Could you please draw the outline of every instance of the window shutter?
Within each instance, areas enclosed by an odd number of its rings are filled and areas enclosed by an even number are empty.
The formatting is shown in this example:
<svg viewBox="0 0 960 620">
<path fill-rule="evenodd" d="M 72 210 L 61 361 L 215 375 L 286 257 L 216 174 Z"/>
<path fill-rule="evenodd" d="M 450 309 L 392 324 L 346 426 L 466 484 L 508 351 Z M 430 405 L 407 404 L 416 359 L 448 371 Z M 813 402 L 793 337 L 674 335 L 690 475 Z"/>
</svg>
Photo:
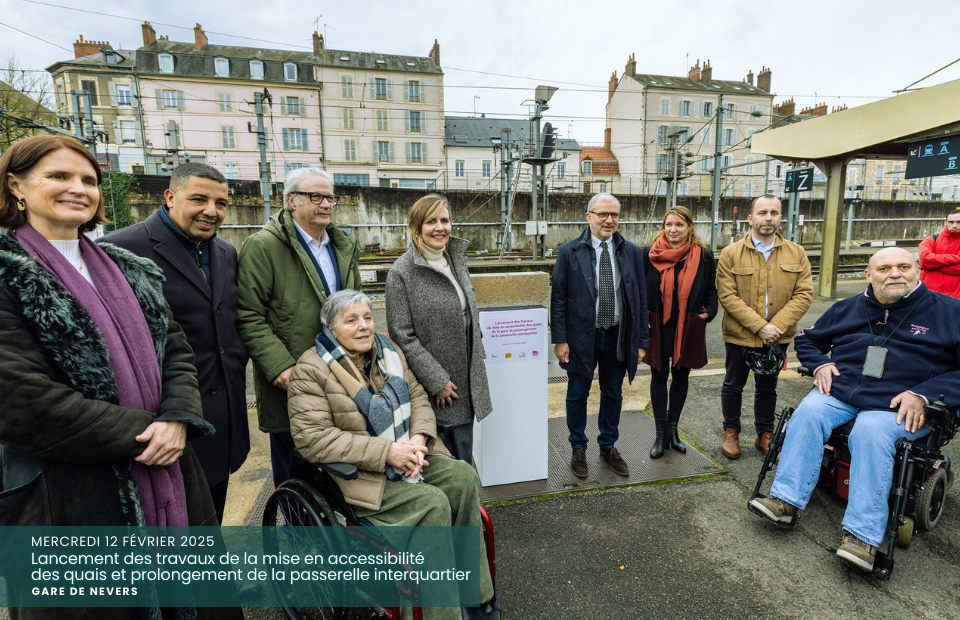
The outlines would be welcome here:
<svg viewBox="0 0 960 620">
<path fill-rule="evenodd" d="M 131 102 L 131 106 L 134 108 L 139 108 L 139 96 L 135 93 L 131 91 L 131 96 L 130 98 Z"/>
<path fill-rule="evenodd" d="M 178 149 L 180 147 L 180 143 L 177 124 L 175 121 L 169 121 L 167 127 L 167 131 L 170 135 L 169 136 L 169 142 L 170 148 L 174 149 Z"/>
<path fill-rule="evenodd" d="M 308 130 L 302 127 L 301 132 L 302 143 L 301 141 L 303 151 L 309 151 L 308 144 Z"/>
<path fill-rule="evenodd" d="M 427 114 L 425 112 L 421 112 L 420 115 L 420 131 L 421 133 L 425 133 L 427 132 L 426 125 Z"/>
<path fill-rule="evenodd" d="M 290 150 L 289 129 L 287 128 L 282 128 L 282 132 L 283 148 L 284 151 Z"/>
<path fill-rule="evenodd" d="M 281 115 L 287 115 L 287 97 L 284 96 L 280 98 L 281 108 Z"/>
<path fill-rule="evenodd" d="M 163 110 L 164 108 L 163 94 L 161 89 L 156 89 L 155 92 L 156 101 L 158 110 Z"/>
<path fill-rule="evenodd" d="M 425 142 L 421 143 L 421 163 L 427 163 L 427 144 L 428 143 Z"/>
<path fill-rule="evenodd" d="M 177 109 L 182 111 L 185 110 L 185 100 L 183 91 L 177 90 Z"/>
<path fill-rule="evenodd" d="M 387 79 L 386 83 L 387 91 L 387 99 L 391 101 L 393 100 L 392 79 Z"/>
<path fill-rule="evenodd" d="M 409 101 L 409 80 L 404 80 L 403 85 L 404 83 L 404 89 L 403 87 L 404 95 L 404 102 Z"/>
<path fill-rule="evenodd" d="M 134 134 L 134 143 L 137 145 L 142 145 L 143 141 L 143 136 L 139 127 L 135 127 Z"/>
<path fill-rule="evenodd" d="M 411 163 L 411 143 L 407 142 L 405 145 L 406 149 L 406 163 Z"/>
<path fill-rule="evenodd" d="M 286 162 L 285 161 L 284 166 L 285 175 L 290 173 L 291 169 L 291 167 L 290 163 Z"/>
<path fill-rule="evenodd" d="M 303 116 L 307 116 L 306 109 L 305 98 L 300 96 L 299 101 L 299 105 L 300 115 Z"/>
<path fill-rule="evenodd" d="M 410 111 L 405 111 L 405 130 L 408 134 L 411 130 Z"/>
<path fill-rule="evenodd" d="M 390 140 L 389 145 L 389 158 L 390 162 L 395 162 L 396 160 L 394 142 Z"/>
<path fill-rule="evenodd" d="M 372 160 L 375 162 L 380 162 L 378 142 L 375 138 L 372 141 L 372 151 L 373 155 Z"/>
<path fill-rule="evenodd" d="M 121 126 L 120 121 L 115 120 L 112 124 L 113 124 L 113 128 L 115 137 L 115 144 L 122 144 L 123 142 L 122 130 Z"/>
<path fill-rule="evenodd" d="M 108 89 L 110 104 L 113 107 L 117 107 L 118 103 L 116 85 L 114 82 L 108 82 Z"/>
</svg>

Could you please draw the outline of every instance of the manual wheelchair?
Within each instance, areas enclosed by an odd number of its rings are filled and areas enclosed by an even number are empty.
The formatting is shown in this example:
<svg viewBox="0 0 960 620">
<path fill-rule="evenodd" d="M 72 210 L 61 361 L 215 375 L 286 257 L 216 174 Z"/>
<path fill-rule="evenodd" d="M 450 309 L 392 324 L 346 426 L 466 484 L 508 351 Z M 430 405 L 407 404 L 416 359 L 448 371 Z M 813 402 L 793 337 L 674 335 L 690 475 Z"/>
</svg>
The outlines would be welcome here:
<svg viewBox="0 0 960 620">
<path fill-rule="evenodd" d="M 878 549 L 872 574 L 880 581 L 888 580 L 893 570 L 895 547 L 909 548 L 915 529 L 930 530 L 938 524 L 955 477 L 949 456 L 941 450 L 955 435 L 960 425 L 960 411 L 948 410 L 942 394 L 937 401 L 925 406 L 926 420 L 933 430 L 928 434 L 913 441 L 897 439 L 894 467 L 890 493 L 886 552 Z M 818 485 L 830 490 L 831 494 L 845 501 L 848 499 L 850 458 L 848 439 L 855 422 L 855 418 L 834 429 L 824 448 Z M 766 497 L 759 492 L 767 474 L 778 460 L 790 419 L 796 409 L 785 406 L 778 415 L 779 421 L 748 506 L 752 512 L 765 516 L 750 503 L 755 499 Z M 789 523 L 776 523 L 780 527 L 792 530 L 798 517 Z M 797 371 L 804 376 L 813 376 L 807 368 L 801 367 Z"/>
<path fill-rule="evenodd" d="M 318 545 L 334 548 L 353 547 L 359 552 L 383 552 L 398 555 L 372 523 L 356 516 L 352 507 L 346 502 L 334 477 L 349 480 L 357 478 L 359 472 L 355 466 L 344 463 L 310 463 L 295 452 L 294 477 L 282 483 L 267 500 L 263 516 L 264 536 L 263 545 L 265 554 L 275 554 L 294 543 L 300 548 L 317 549 Z M 374 618 L 389 620 L 399 620 L 402 606 L 412 607 L 413 620 L 423 620 L 419 583 L 397 580 L 388 600 L 379 600 L 359 586 L 351 587 L 345 583 L 323 582 L 304 582 L 294 602 L 290 584 L 272 580 L 273 591 L 282 609 L 291 620 L 348 620 Z M 484 508 L 480 506 L 483 536 L 491 578 L 496 592 L 496 573 L 494 532 L 491 519 Z M 336 600 L 354 600 L 362 602 L 368 607 L 334 607 L 328 602 Z M 309 537 L 298 531 L 301 527 L 322 527 L 320 536 L 314 530 Z M 316 607 L 300 606 L 296 604 L 306 598 L 316 601 Z M 500 610 L 495 596 L 488 604 Z M 439 423 L 441 438 L 446 429 Z M 405 570 L 411 569 L 410 565 L 399 565 Z"/>
</svg>

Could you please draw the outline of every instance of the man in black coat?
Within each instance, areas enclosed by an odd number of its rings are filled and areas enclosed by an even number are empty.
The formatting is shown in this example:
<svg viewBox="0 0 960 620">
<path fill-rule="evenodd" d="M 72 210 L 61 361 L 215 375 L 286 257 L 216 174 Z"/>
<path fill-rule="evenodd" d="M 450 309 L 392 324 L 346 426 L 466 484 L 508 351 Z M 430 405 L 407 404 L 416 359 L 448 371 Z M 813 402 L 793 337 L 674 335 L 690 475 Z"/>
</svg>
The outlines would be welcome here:
<svg viewBox="0 0 960 620">
<path fill-rule="evenodd" d="M 245 394 L 245 370 L 248 354 L 235 329 L 237 310 L 237 253 L 233 245 L 215 236 L 225 216 L 228 199 L 227 181 L 220 172 L 206 164 L 188 163 L 177 167 L 164 194 L 166 203 L 143 222 L 108 234 L 104 240 L 152 260 L 162 269 L 166 278 L 163 287 L 164 295 L 194 352 L 204 418 L 217 429 L 214 435 L 194 439 L 192 443 L 210 487 L 218 518 L 222 522 L 229 478 L 244 462 L 250 447 Z"/>
<path fill-rule="evenodd" d="M 588 226 L 579 237 L 562 245 L 554 268 L 551 304 L 551 335 L 560 364 L 568 373 L 566 413 L 572 451 L 571 469 L 580 479 L 588 476 L 586 449 L 588 440 L 585 434 L 586 407 L 595 368 L 599 367 L 599 383 L 601 395 L 598 419 L 600 456 L 618 475 L 629 476 L 629 468 L 615 447 L 622 404 L 622 381 L 626 373 L 632 381 L 649 344 L 644 268 L 640 248 L 622 237 L 617 231 L 620 214 L 620 202 L 610 194 L 601 193 L 592 197 L 588 204 L 586 216 Z"/>
</svg>

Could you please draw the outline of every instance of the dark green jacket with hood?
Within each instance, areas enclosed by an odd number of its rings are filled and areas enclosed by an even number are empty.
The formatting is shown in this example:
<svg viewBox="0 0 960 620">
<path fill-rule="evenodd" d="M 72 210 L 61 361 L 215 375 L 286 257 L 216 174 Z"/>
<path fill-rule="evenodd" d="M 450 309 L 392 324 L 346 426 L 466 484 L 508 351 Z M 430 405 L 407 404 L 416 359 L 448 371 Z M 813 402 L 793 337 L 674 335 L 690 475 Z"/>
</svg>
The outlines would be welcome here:
<svg viewBox="0 0 960 620">
<path fill-rule="evenodd" d="M 314 339 L 321 329 L 320 310 L 327 296 L 321 279 L 310 257 L 297 238 L 297 232 L 290 211 L 282 210 L 259 231 L 249 237 L 241 248 L 238 259 L 238 286 L 239 292 L 237 330 L 254 363 L 254 381 L 260 429 L 265 432 L 281 433 L 289 432 L 286 391 L 273 386 L 273 381 L 285 370 L 295 364 L 304 351 L 314 346 Z M 360 289 L 359 244 L 334 225 L 326 227 L 336 258 L 343 289 Z"/>
</svg>

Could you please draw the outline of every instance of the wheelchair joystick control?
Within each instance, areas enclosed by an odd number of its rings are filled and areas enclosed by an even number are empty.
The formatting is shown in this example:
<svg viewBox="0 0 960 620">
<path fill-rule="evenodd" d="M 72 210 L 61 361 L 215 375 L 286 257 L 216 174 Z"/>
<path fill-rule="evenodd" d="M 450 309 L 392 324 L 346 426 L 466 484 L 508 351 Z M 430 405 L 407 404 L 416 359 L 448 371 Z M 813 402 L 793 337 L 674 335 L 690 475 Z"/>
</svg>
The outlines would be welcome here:
<svg viewBox="0 0 960 620">
<path fill-rule="evenodd" d="M 945 420 L 949 414 L 949 411 L 944 401 L 945 396 L 941 393 L 937 400 L 930 404 L 925 406 L 924 409 L 928 419 L 932 422 L 939 424 Z"/>
</svg>

